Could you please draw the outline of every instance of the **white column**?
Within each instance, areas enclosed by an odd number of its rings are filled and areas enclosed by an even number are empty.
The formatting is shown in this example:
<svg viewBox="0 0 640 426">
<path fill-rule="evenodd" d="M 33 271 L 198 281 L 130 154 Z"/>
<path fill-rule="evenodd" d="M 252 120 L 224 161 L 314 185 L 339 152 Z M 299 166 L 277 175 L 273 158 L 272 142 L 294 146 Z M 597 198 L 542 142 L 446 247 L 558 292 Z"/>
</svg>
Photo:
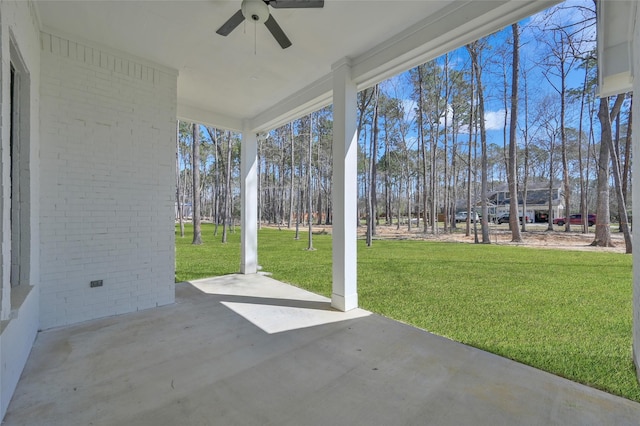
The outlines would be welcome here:
<svg viewBox="0 0 640 426">
<path fill-rule="evenodd" d="M 640 231 L 632 233 L 633 250 L 633 357 L 635 362 L 638 379 L 640 381 L 640 251 Z M 637 159 L 640 152 L 640 54 L 633 54 L 633 66 L 632 70 L 634 78 L 633 89 L 634 96 L 632 110 L 634 118 L 632 126 L 632 142 L 633 156 Z M 640 218 L 640 182 L 638 177 L 640 176 L 640 161 L 632 161 L 632 174 L 633 178 L 632 187 L 632 217 L 636 218 Z M 633 52 L 638 52 L 640 49 L 640 6 L 636 8 L 636 14 L 633 44 Z"/>
<path fill-rule="evenodd" d="M 253 274 L 257 272 L 258 265 L 257 260 L 258 241 L 257 234 L 257 205 L 258 191 L 257 186 L 258 182 L 257 169 L 257 135 L 248 128 L 244 128 L 242 133 L 241 154 L 241 261 L 240 272 L 243 274 Z"/>
<path fill-rule="evenodd" d="M 356 231 L 357 209 L 357 171 L 356 86 L 351 77 L 351 67 L 348 59 L 344 59 L 333 65 L 333 186 L 332 190 L 333 212 L 333 272 L 332 307 L 342 311 L 347 311 L 358 307 L 357 286 L 357 236 Z"/>
</svg>

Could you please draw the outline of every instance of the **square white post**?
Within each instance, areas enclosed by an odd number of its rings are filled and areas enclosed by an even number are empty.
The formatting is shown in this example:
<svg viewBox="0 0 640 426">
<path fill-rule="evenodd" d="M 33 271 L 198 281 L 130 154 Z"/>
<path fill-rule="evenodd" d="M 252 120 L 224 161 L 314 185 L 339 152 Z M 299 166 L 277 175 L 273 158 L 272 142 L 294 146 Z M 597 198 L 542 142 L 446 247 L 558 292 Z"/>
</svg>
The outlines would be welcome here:
<svg viewBox="0 0 640 426">
<path fill-rule="evenodd" d="M 252 274 L 256 273 L 258 268 L 257 257 L 258 246 L 257 225 L 257 205 L 258 193 L 257 185 L 258 181 L 257 168 L 257 135 L 248 128 L 244 128 L 242 133 L 241 154 L 241 259 L 240 272 L 243 274 Z"/>
<path fill-rule="evenodd" d="M 357 288 L 357 236 L 356 232 L 357 210 L 357 130 L 356 126 L 357 94 L 356 86 L 351 77 L 351 68 L 349 60 L 345 58 L 333 65 L 333 187 L 332 191 L 333 211 L 333 250 L 332 254 L 333 266 L 332 307 L 345 312 L 358 307 Z"/>
</svg>

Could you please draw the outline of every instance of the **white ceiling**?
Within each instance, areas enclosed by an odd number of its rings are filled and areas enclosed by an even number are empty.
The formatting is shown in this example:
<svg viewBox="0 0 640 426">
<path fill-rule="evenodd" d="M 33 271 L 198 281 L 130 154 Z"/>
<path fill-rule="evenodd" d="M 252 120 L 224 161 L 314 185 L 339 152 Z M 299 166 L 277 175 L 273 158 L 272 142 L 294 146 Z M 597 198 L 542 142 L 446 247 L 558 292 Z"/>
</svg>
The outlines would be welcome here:
<svg viewBox="0 0 640 426">
<path fill-rule="evenodd" d="M 265 129 L 282 123 L 310 109 L 330 102 L 332 64 L 344 58 L 350 58 L 354 67 L 354 77 L 361 87 L 374 83 L 472 40 L 550 6 L 555 1 L 527 0 L 326 0 L 324 9 L 269 9 L 294 45 L 282 50 L 263 24 L 243 23 L 226 38 L 214 32 L 240 8 L 241 0 L 211 1 L 56 1 L 42 0 L 37 2 L 40 21 L 46 30 L 93 42 L 149 60 L 178 71 L 178 112 L 181 117 L 222 127 L 241 129 L 245 122 L 255 129 Z"/>
</svg>

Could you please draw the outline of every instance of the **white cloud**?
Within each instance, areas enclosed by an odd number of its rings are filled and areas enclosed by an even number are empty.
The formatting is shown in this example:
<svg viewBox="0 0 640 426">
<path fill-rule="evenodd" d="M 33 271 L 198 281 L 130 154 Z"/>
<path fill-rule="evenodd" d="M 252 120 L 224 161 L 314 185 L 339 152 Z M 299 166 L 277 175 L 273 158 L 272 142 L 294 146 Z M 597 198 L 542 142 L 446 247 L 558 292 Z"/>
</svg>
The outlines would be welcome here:
<svg viewBox="0 0 640 426">
<path fill-rule="evenodd" d="M 501 109 L 496 111 L 491 111 L 485 112 L 485 127 L 486 131 L 490 131 L 501 130 L 504 128 L 504 118 L 505 110 Z M 467 124 L 465 124 L 460 127 L 459 132 L 461 134 L 469 134 L 469 128 Z M 510 118 L 510 114 L 507 114 L 507 123 Z"/>
<path fill-rule="evenodd" d="M 505 114 L 505 109 L 500 109 L 502 110 L 485 112 L 485 130 L 500 130 L 504 128 Z M 509 119 L 509 114 L 507 114 L 507 123 Z"/>
<path fill-rule="evenodd" d="M 405 115 L 405 119 L 408 121 L 412 121 L 415 119 L 417 104 L 415 100 L 411 99 L 403 99 L 401 102 L 403 106 Z"/>
</svg>

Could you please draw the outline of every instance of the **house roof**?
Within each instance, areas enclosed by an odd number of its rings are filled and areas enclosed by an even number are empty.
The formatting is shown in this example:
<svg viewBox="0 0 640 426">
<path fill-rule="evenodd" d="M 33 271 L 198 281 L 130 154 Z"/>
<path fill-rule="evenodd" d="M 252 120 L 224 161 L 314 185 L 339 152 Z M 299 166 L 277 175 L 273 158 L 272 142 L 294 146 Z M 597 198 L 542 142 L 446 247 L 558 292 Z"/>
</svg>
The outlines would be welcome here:
<svg viewBox="0 0 640 426">
<path fill-rule="evenodd" d="M 225 38 L 215 31 L 240 9 L 241 1 L 59 1 L 37 0 L 37 10 L 43 29 L 52 34 L 75 38 L 139 57 L 178 71 L 178 117 L 229 129 L 269 130 L 331 102 L 331 73 L 333 65 L 346 58 L 352 64 L 352 75 L 360 89 L 374 84 L 550 6 L 559 1 L 521 0 L 460 0 L 438 1 L 389 0 L 383 1 L 355 0 L 326 0 L 323 9 L 269 9 L 294 45 L 282 50 L 263 24 L 243 23 Z"/>
<path fill-rule="evenodd" d="M 549 182 L 542 180 L 530 180 L 527 184 L 527 191 L 544 190 L 549 190 Z M 504 184 L 495 185 L 490 193 L 494 194 L 498 192 L 508 192 L 509 188 L 508 184 L 504 183 Z M 562 183 L 557 181 L 553 181 L 552 186 L 555 189 L 562 188 Z M 523 191 L 523 185 L 518 183 L 518 188 L 519 192 Z"/>
</svg>

